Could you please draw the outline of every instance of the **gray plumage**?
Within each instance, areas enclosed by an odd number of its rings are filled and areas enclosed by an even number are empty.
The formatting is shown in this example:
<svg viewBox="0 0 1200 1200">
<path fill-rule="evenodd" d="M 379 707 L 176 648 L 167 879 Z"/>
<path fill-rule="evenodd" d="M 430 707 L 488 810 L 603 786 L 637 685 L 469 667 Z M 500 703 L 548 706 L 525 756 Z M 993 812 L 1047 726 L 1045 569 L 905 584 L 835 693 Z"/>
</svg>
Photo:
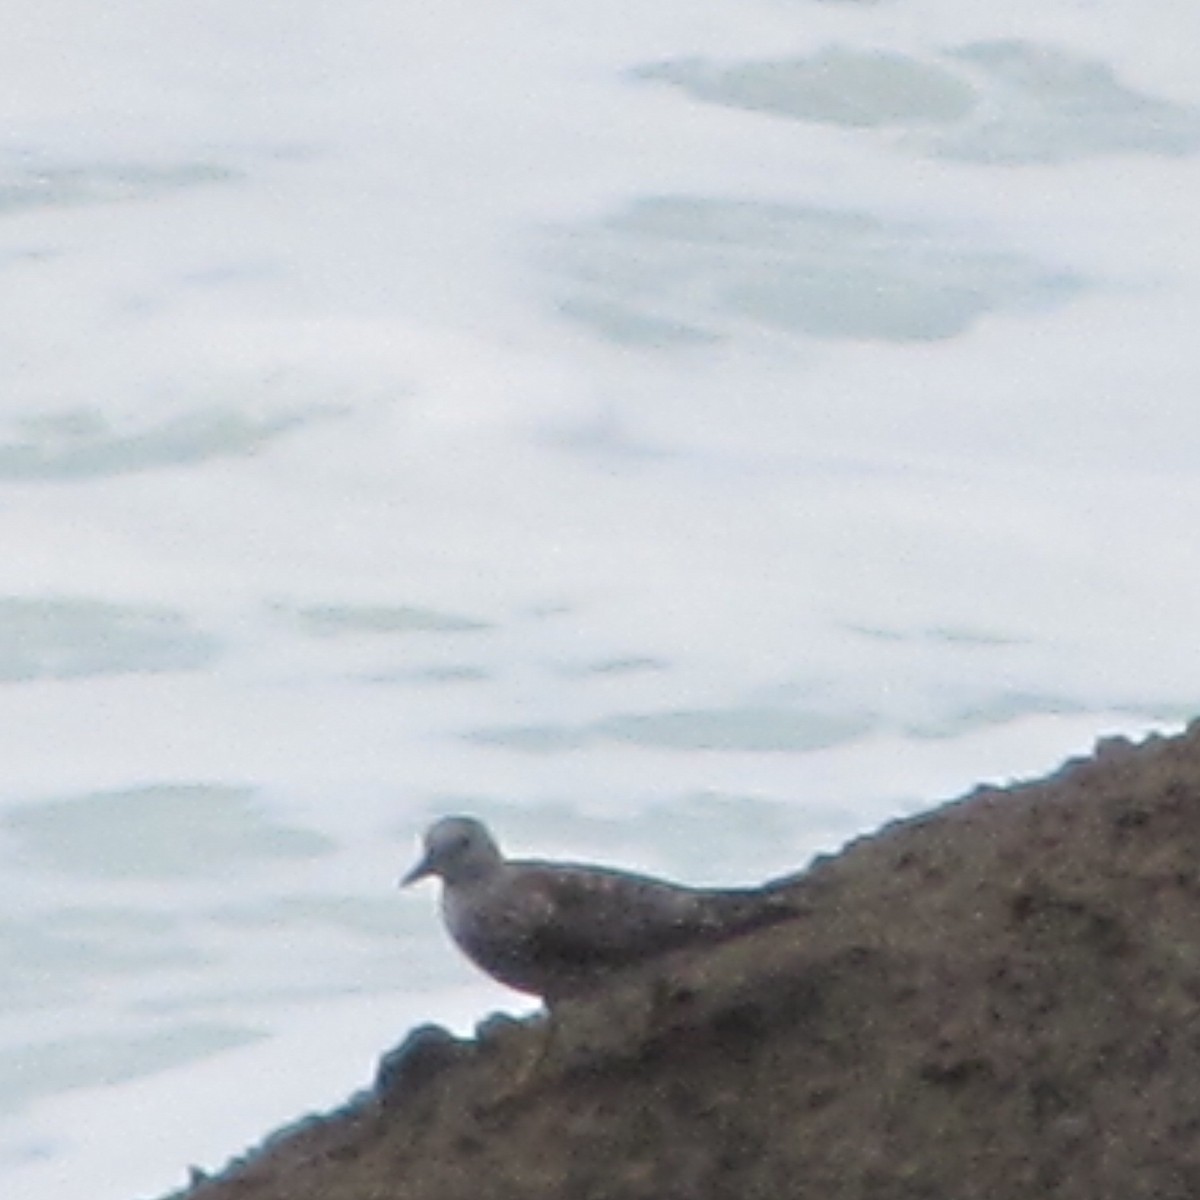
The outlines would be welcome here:
<svg viewBox="0 0 1200 1200">
<path fill-rule="evenodd" d="M 751 889 L 700 889 L 599 866 L 505 859 L 486 826 L 471 817 L 439 819 L 425 834 L 423 859 L 400 882 L 405 885 L 434 874 L 443 882 L 441 904 L 444 923 L 459 948 L 481 969 L 507 986 L 543 997 L 547 1003 L 588 993 L 615 974 L 663 954 L 692 945 L 709 944 L 798 915 L 797 903 L 782 885 Z"/>
</svg>

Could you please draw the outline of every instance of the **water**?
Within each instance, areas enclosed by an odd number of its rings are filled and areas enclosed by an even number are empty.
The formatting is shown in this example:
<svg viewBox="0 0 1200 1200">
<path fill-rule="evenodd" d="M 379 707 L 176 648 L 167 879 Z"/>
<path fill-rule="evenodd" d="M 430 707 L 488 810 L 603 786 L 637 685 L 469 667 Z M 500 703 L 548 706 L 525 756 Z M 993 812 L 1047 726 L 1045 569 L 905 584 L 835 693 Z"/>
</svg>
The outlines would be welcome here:
<svg viewBox="0 0 1200 1200">
<path fill-rule="evenodd" d="M 445 947 L 427 892 L 395 894 L 423 823 L 446 810 L 478 812 L 518 851 L 594 858 L 719 884 L 786 871 L 884 821 L 972 787 L 1046 770 L 1105 733 L 1174 727 L 1197 709 L 1200 243 L 1193 235 L 1200 171 L 1200 10 L 1189 0 L 1022 0 L 1004 7 L 932 0 L 627 3 L 260 4 L 55 0 L 10 11 L 0 52 L 0 795 L 0 1180 L 21 1200 L 130 1200 L 167 1191 L 284 1121 L 343 1100 L 414 1023 L 434 1019 L 464 1030 L 491 1008 L 529 1005 L 479 978 Z"/>
</svg>

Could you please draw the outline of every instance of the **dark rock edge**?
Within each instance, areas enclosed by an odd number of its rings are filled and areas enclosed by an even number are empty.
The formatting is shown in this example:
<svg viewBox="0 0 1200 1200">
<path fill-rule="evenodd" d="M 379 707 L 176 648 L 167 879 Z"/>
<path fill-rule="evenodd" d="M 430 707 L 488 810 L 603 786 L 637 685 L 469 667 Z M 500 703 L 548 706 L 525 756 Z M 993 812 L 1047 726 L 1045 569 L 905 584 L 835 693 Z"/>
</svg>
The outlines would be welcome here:
<svg viewBox="0 0 1200 1200">
<path fill-rule="evenodd" d="M 384 1059 L 374 1085 L 337 1111 L 284 1129 L 213 1178 L 197 1175 L 176 1200 L 537 1200 L 542 1197 L 708 1200 L 801 1197 L 817 1200 L 1108 1200 L 1195 1200 L 1200 1190 L 1200 721 L 1178 737 L 1101 741 L 1094 753 L 1037 782 L 986 789 L 857 841 L 794 880 L 803 916 L 711 950 L 677 955 L 547 1019 L 490 1019 L 470 1041 L 424 1026 Z"/>
</svg>

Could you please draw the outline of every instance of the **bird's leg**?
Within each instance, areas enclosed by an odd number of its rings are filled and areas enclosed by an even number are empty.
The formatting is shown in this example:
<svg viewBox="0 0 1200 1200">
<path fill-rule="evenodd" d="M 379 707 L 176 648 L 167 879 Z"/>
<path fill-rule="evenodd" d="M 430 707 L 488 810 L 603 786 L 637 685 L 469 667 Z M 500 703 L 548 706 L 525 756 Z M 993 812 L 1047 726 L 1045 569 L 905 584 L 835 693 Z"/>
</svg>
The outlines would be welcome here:
<svg viewBox="0 0 1200 1200">
<path fill-rule="evenodd" d="M 492 1103 L 500 1104 L 513 1099 L 533 1083 L 552 1054 L 556 1043 L 555 1033 L 557 1026 L 552 1009 L 521 1021 L 501 1014 L 491 1016 L 477 1027 L 476 1034 L 479 1046 L 484 1052 L 502 1056 L 505 1078 Z"/>
</svg>

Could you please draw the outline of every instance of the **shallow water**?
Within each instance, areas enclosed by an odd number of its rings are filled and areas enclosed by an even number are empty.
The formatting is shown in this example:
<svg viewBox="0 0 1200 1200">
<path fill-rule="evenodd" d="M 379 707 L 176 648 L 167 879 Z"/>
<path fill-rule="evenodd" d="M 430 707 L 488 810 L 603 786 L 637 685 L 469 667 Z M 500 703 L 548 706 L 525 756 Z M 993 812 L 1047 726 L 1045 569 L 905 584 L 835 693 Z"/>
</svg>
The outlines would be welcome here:
<svg viewBox="0 0 1200 1200">
<path fill-rule="evenodd" d="M 934 0 L 493 4 L 192 5 L 18 4 L 0 51 L 0 752 L 6 769 L 0 795 L 0 1179 L 22 1200 L 124 1200 L 168 1191 L 281 1122 L 345 1098 L 413 1024 L 434 1019 L 464 1030 L 493 1007 L 528 1003 L 479 978 L 445 947 L 429 892 L 393 890 L 427 819 L 450 810 L 481 814 L 515 851 L 621 863 L 702 883 L 746 882 L 792 869 L 876 825 L 972 787 L 1046 770 L 1103 734 L 1173 727 L 1197 709 L 1196 662 L 1200 245 L 1193 235 L 1200 141 L 1200 10 L 1185 0 L 1021 0 L 1003 9 Z"/>
</svg>

